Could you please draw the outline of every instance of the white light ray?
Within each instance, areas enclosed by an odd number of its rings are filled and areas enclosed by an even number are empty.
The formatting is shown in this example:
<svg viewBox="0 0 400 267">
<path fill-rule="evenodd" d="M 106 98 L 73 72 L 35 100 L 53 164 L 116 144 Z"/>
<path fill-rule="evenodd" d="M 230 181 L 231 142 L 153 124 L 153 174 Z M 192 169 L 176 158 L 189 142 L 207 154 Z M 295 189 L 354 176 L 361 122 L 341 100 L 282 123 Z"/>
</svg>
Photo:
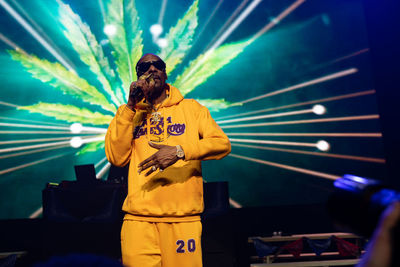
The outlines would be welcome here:
<svg viewBox="0 0 400 267">
<path fill-rule="evenodd" d="M 283 152 L 301 154 L 317 156 L 324 157 L 328 157 L 344 159 L 352 160 L 369 162 L 383 164 L 386 162 L 385 159 L 381 158 L 366 157 L 358 156 L 347 155 L 337 154 L 328 153 L 316 152 L 307 151 L 290 149 L 277 148 L 273 147 L 257 146 L 233 143 L 232 146 L 249 148 L 263 150 L 267 150 Z"/>
<path fill-rule="evenodd" d="M 359 92 L 342 95 L 331 97 L 320 99 L 309 101 L 303 102 L 287 105 L 275 107 L 259 110 L 242 113 L 240 113 L 232 115 L 224 116 L 217 118 L 218 119 L 224 119 L 229 118 L 238 117 L 246 115 L 252 115 L 266 112 L 295 107 L 312 104 L 316 104 L 326 102 L 334 101 L 339 100 L 356 97 L 373 94 L 375 94 L 376 91 L 372 89 L 372 90 L 361 91 Z"/>
<path fill-rule="evenodd" d="M 184 78 L 183 76 L 182 82 L 186 81 L 188 77 L 192 77 L 191 76 L 198 68 L 200 66 L 206 61 L 212 52 L 214 50 L 220 46 L 229 36 L 240 24 L 256 7 L 262 0 L 253 0 L 250 4 L 239 16 L 230 26 L 219 38 L 210 48 L 205 54 L 205 55 L 189 72 Z"/>
<path fill-rule="evenodd" d="M 60 142 L 55 142 L 42 144 L 26 146 L 16 147 L 0 149 L 0 154 L 3 153 L 13 152 L 17 151 L 33 149 L 38 148 L 48 147 L 64 145 L 68 144 L 69 146 L 70 141 L 62 141 Z"/>
<path fill-rule="evenodd" d="M 0 101 L 0 105 L 1 105 L 12 107 L 17 108 L 20 106 L 11 103 Z"/>
<path fill-rule="evenodd" d="M 103 20 L 104 22 L 105 14 L 105 10 L 104 5 L 102 0 L 98 0 L 98 3 L 100 11 L 102 15 Z"/>
<path fill-rule="evenodd" d="M 341 178 L 341 176 L 311 170 L 297 167 L 268 161 L 258 159 L 244 156 L 231 153 L 231 154 L 227 155 L 229 156 L 246 160 L 262 164 L 280 168 L 288 170 L 306 174 L 332 180 L 335 180 Z"/>
<path fill-rule="evenodd" d="M 241 10 L 242 10 L 249 0 L 243 0 L 242 2 L 236 9 L 224 24 L 213 38 L 209 44 L 207 45 L 205 49 L 202 53 L 202 54 L 209 49 L 212 43 L 218 38 L 222 31 L 224 31 L 226 28 L 228 26 Z"/>
<path fill-rule="evenodd" d="M 111 165 L 108 161 L 103 168 L 96 174 L 96 178 L 98 179 L 102 179 L 102 178 L 110 168 L 111 166 Z"/>
<path fill-rule="evenodd" d="M 382 133 L 273 133 L 269 132 L 263 133 L 226 133 L 227 136 L 285 136 L 306 137 L 351 137 L 372 138 L 380 138 L 382 137 Z"/>
<path fill-rule="evenodd" d="M 156 41 L 157 45 L 161 48 L 164 48 L 168 46 L 168 40 L 164 38 L 160 38 Z"/>
<path fill-rule="evenodd" d="M 314 105 L 312 109 L 313 110 L 313 114 L 314 113 L 317 115 L 321 115 L 325 114 L 327 110 L 326 109 L 323 105 L 317 104 L 319 105 Z"/>
<path fill-rule="evenodd" d="M 229 198 L 229 201 L 230 205 L 234 207 L 235 208 L 242 208 L 242 205 L 237 202 L 231 198 Z"/>
<path fill-rule="evenodd" d="M 311 113 L 313 113 L 313 109 L 307 109 L 305 110 L 295 111 L 280 113 L 264 115 L 249 117 L 234 119 L 219 121 L 216 122 L 219 124 L 229 123 L 236 122 L 253 120 L 265 119 L 268 118 L 281 117 L 295 115 Z"/>
<path fill-rule="evenodd" d="M 70 125 L 70 129 L 71 133 L 81 133 L 82 131 L 82 127 L 84 126 L 80 123 L 74 123 Z"/>
<path fill-rule="evenodd" d="M 105 128 L 89 127 L 83 126 L 82 128 L 82 132 L 89 132 L 102 133 L 106 133 L 107 131 L 107 129 Z"/>
<path fill-rule="evenodd" d="M 0 126 L 14 127 L 29 128 L 51 129 L 64 130 L 70 130 L 70 127 L 64 127 L 58 126 L 60 127 L 55 126 L 41 125 L 25 124 L 5 123 L 0 122 Z M 108 130 L 104 128 L 90 127 L 84 127 L 86 126 L 82 127 L 82 131 L 98 133 L 106 133 L 107 131 Z"/>
<path fill-rule="evenodd" d="M 68 140 L 72 138 L 70 137 L 58 137 L 56 138 L 49 138 L 31 139 L 14 140 L 6 141 L 0 141 L 0 145 L 11 144 L 29 143 L 42 142 L 54 141 L 63 140 Z"/>
<path fill-rule="evenodd" d="M 54 150 L 62 148 L 71 147 L 68 145 L 60 145 L 62 146 L 58 146 L 41 149 L 34 150 L 23 152 L 16 153 L 12 154 L 8 154 L 1 156 L 0 155 L 0 159 L 15 157 L 20 156 L 26 155 L 43 152 L 45 151 Z"/>
<path fill-rule="evenodd" d="M 107 158 L 105 157 L 97 163 L 95 164 L 95 168 L 97 168 L 107 160 Z"/>
<path fill-rule="evenodd" d="M 39 209 L 32 213 L 29 217 L 29 219 L 34 219 L 39 217 L 43 212 L 43 207 L 40 207 Z"/>
<path fill-rule="evenodd" d="M 0 134 L 36 134 L 52 135 L 57 134 L 63 134 L 71 135 L 75 134 L 70 132 L 72 131 L 0 131 Z M 86 133 L 80 133 L 83 134 L 94 134 L 93 133 L 88 133 L 90 132 Z"/>
<path fill-rule="evenodd" d="M 330 144 L 324 140 L 321 140 L 316 143 L 316 148 L 317 148 L 322 151 L 329 151 L 330 149 Z"/>
<path fill-rule="evenodd" d="M 100 141 L 104 141 L 105 137 L 106 136 L 102 135 L 101 136 L 90 138 L 83 139 L 80 137 L 75 137 L 71 138 L 70 143 L 71 146 L 75 148 L 79 148 L 80 147 L 84 144 L 94 142 Z"/>
<path fill-rule="evenodd" d="M 319 64 L 315 64 L 308 69 L 308 73 L 310 73 L 316 70 L 323 69 L 330 65 L 336 64 L 336 63 L 350 58 L 356 56 L 360 55 L 369 51 L 369 48 L 365 48 L 356 52 L 354 52 L 348 55 L 343 56 L 339 58 L 334 59 L 330 61 L 321 63 Z"/>
<path fill-rule="evenodd" d="M 344 121 L 363 120 L 378 119 L 379 119 L 379 115 L 375 114 L 371 115 L 352 116 L 344 117 L 336 117 L 332 118 L 316 119 L 304 120 L 286 121 L 276 122 L 264 123 L 250 124 L 232 125 L 222 126 L 220 127 L 226 129 L 229 128 L 233 128 L 254 127 L 259 127 L 263 126 L 280 125 L 300 124 L 315 123 L 333 122 Z"/>
<path fill-rule="evenodd" d="M 279 23 L 287 16 L 300 6 L 301 4 L 305 2 L 305 0 L 297 0 L 291 5 L 282 12 L 275 18 L 269 23 L 265 26 L 258 32 L 252 37 L 251 42 L 255 41 L 257 39 L 262 35 L 264 34 L 272 28 Z"/>
<path fill-rule="evenodd" d="M 351 68 L 349 69 L 331 74 L 315 79 L 282 89 L 265 94 L 245 100 L 234 103 L 235 105 L 248 103 L 251 102 L 262 99 L 272 96 L 291 91 L 295 90 L 320 83 L 328 81 L 346 76 L 356 73 L 359 70 L 356 68 Z"/>
<path fill-rule="evenodd" d="M 27 128 L 32 128 L 49 129 L 65 130 L 69 130 L 69 127 L 53 126 L 43 125 L 25 124 L 7 123 L 0 122 L 0 126 L 14 127 Z"/>
<path fill-rule="evenodd" d="M 159 24 L 154 24 L 150 27 L 150 31 L 153 37 L 153 42 L 156 41 L 156 40 L 160 35 L 163 31 L 163 27 Z"/>
<path fill-rule="evenodd" d="M 41 37 L 36 30 L 32 28 L 32 26 L 28 24 L 26 20 L 19 15 L 6 1 L 2 0 L 0 0 L 0 4 L 18 23 L 36 39 L 44 48 L 48 51 L 64 66 L 70 71 L 76 73 L 72 66 L 70 66 L 54 48 L 50 46 L 48 42 Z"/>
<path fill-rule="evenodd" d="M 13 42 L 8 38 L 7 37 L 0 33 L 0 40 L 2 41 L 9 46 L 14 49 L 17 50 L 21 51 L 23 54 L 27 55 L 27 54 L 24 50 L 19 47 Z"/>
<path fill-rule="evenodd" d="M 17 121 L 26 122 L 36 123 L 37 121 L 37 123 L 53 125 L 60 126 L 67 126 L 67 124 L 55 123 L 40 121 L 24 119 L 14 118 L 8 117 L 4 117 L 0 116 L 0 119 L 7 120 Z"/>
<path fill-rule="evenodd" d="M 5 153 L 17 151 L 33 149 L 38 148 L 50 147 L 55 146 L 70 144 L 70 141 L 59 141 L 61 142 L 56 142 L 40 144 L 27 146 L 15 147 L 0 149 L 0 153 Z M 82 144 L 99 141 L 104 140 L 105 136 L 101 136 L 99 137 L 98 137 L 82 139 Z"/>
<path fill-rule="evenodd" d="M 230 26 L 218 39 L 210 48 L 210 50 L 213 50 L 219 47 L 230 35 L 242 22 L 257 6 L 262 0 L 253 0 L 249 5 L 239 16 Z"/>
<path fill-rule="evenodd" d="M 91 138 L 87 138 L 83 139 L 82 138 L 83 144 L 94 142 L 100 141 L 104 141 L 105 139 L 105 135 L 101 135 L 101 136 Z"/>
<path fill-rule="evenodd" d="M 207 60 L 211 53 L 221 45 L 240 24 L 256 7 L 262 0 L 254 0 L 250 4 L 239 16 L 230 26 L 205 53 L 203 58 L 191 69 L 188 74 L 182 78 L 182 82 L 185 82 L 198 68 L 200 66 Z M 274 23 L 270 22 L 257 33 L 250 39 L 249 38 L 248 44 L 250 44 L 277 24 L 281 20 L 292 12 L 301 4 L 306 0 L 298 0 L 286 9 L 280 14 L 278 16 L 274 21 Z M 232 106 L 239 105 L 242 103 L 233 103 Z"/>
<path fill-rule="evenodd" d="M 69 59 L 60 49 L 52 40 L 46 33 L 35 21 L 17 1 L 13 0 L 11 1 L 18 10 L 29 22 L 45 40 L 60 56 L 61 57 L 74 69 L 75 69 L 75 67 Z"/>
<path fill-rule="evenodd" d="M 224 0 L 219 0 L 217 4 L 212 11 L 210 15 L 208 15 L 208 17 L 206 21 L 203 25 L 198 34 L 195 41 L 194 40 L 192 46 L 194 46 L 194 45 L 200 37 L 211 20 L 212 20 L 216 13 L 219 9 Z"/>
<path fill-rule="evenodd" d="M 312 147 L 316 147 L 316 143 L 295 142 L 280 141 L 264 140 L 245 139 L 240 139 L 230 138 L 228 139 L 232 142 L 246 143 L 265 144 L 283 145 L 286 146 L 293 146 Z"/>
<path fill-rule="evenodd" d="M 158 22 L 159 25 L 162 25 L 165 13 L 165 11 L 167 4 L 167 0 L 162 0 L 162 3 L 159 15 Z"/>
<path fill-rule="evenodd" d="M 364 48 L 366 49 L 362 49 L 349 55 L 344 56 L 340 58 L 336 59 L 329 63 L 336 63 L 347 59 L 361 54 L 365 53 L 369 51 L 369 48 Z"/>
<path fill-rule="evenodd" d="M 77 148 L 81 147 L 83 143 L 82 142 L 82 138 L 78 137 L 74 137 L 70 139 L 70 143 L 71 147 L 76 148 Z"/>
<path fill-rule="evenodd" d="M 111 24 L 108 24 L 104 26 L 103 31 L 107 36 L 113 36 L 117 33 L 117 29 L 115 25 Z"/>
<path fill-rule="evenodd" d="M 0 175 L 1 175 L 18 170 L 32 166 L 48 161 L 65 156 L 75 152 L 69 152 L 67 153 L 59 154 L 57 155 L 45 158 L 35 161 L 28 163 L 23 164 L 13 167 L 6 169 L 0 171 Z"/>
</svg>

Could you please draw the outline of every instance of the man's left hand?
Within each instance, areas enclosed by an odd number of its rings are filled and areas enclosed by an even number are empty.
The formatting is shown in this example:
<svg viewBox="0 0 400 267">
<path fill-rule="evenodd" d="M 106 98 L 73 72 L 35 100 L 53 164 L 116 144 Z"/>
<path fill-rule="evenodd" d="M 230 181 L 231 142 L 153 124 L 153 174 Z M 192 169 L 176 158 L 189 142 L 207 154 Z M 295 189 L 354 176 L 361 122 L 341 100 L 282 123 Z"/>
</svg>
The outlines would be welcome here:
<svg viewBox="0 0 400 267">
<path fill-rule="evenodd" d="M 159 150 L 154 154 L 140 163 L 138 166 L 140 172 L 149 168 L 151 169 L 144 175 L 147 176 L 149 175 L 153 172 L 159 168 L 160 170 L 161 171 L 168 167 L 172 165 L 179 159 L 177 156 L 177 150 L 175 146 L 170 146 L 166 145 L 156 144 L 149 142 L 149 145 L 154 148 L 155 148 Z"/>
</svg>

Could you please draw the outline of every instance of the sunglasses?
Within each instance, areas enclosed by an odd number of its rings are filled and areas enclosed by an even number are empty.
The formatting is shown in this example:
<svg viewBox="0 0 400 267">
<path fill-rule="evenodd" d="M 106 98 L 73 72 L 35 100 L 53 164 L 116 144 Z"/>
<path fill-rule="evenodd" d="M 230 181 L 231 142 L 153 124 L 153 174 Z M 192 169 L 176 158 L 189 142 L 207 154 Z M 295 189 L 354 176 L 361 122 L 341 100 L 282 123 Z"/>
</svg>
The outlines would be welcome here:
<svg viewBox="0 0 400 267">
<path fill-rule="evenodd" d="M 156 68 L 161 71 L 164 71 L 166 67 L 165 63 L 163 61 L 159 60 L 155 61 L 150 61 L 142 62 L 138 64 L 137 63 L 136 70 L 137 73 L 139 77 L 140 76 L 147 71 L 150 67 L 152 65 Z"/>
</svg>

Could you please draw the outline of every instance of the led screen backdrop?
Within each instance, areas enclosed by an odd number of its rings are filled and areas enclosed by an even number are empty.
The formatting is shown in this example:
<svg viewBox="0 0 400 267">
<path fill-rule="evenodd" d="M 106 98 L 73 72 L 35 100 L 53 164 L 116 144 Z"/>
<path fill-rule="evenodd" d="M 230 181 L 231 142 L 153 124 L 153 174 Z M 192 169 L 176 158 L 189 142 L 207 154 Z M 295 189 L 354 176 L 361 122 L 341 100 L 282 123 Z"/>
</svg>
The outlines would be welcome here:
<svg viewBox="0 0 400 267">
<path fill-rule="evenodd" d="M 104 154 L 104 133 L 118 106 L 126 101 L 127 87 L 136 77 L 132 67 L 143 53 L 158 53 L 167 63 L 168 81 L 180 89 L 186 98 L 195 98 L 210 109 L 212 115 L 231 139 L 232 153 L 221 161 L 203 162 L 205 181 L 229 181 L 231 202 L 234 207 L 322 203 L 330 192 L 333 180 L 346 173 L 379 179 L 384 166 L 381 134 L 369 59 L 369 51 L 361 0 L 297 0 L 232 1 L 198 0 L 194 1 L 170 0 L 135 0 L 48 1 L 0 0 L 0 57 L 1 62 L 0 121 L 0 218 L 23 218 L 40 216 L 41 192 L 46 183 L 74 179 L 73 165 L 94 163 L 98 177 L 106 179 L 109 166 Z"/>
</svg>

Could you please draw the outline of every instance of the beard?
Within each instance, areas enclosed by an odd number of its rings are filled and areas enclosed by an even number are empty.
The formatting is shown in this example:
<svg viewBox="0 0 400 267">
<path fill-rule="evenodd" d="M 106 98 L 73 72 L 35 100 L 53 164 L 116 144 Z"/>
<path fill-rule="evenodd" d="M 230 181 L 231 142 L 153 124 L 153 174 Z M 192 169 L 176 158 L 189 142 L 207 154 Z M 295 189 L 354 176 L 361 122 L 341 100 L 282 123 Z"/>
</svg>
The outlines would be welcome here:
<svg viewBox="0 0 400 267">
<path fill-rule="evenodd" d="M 146 96 L 146 100 L 150 102 L 151 102 L 159 97 L 166 89 L 166 83 L 161 81 L 162 80 L 156 80 L 156 81 L 153 88 L 150 90 Z"/>
</svg>

